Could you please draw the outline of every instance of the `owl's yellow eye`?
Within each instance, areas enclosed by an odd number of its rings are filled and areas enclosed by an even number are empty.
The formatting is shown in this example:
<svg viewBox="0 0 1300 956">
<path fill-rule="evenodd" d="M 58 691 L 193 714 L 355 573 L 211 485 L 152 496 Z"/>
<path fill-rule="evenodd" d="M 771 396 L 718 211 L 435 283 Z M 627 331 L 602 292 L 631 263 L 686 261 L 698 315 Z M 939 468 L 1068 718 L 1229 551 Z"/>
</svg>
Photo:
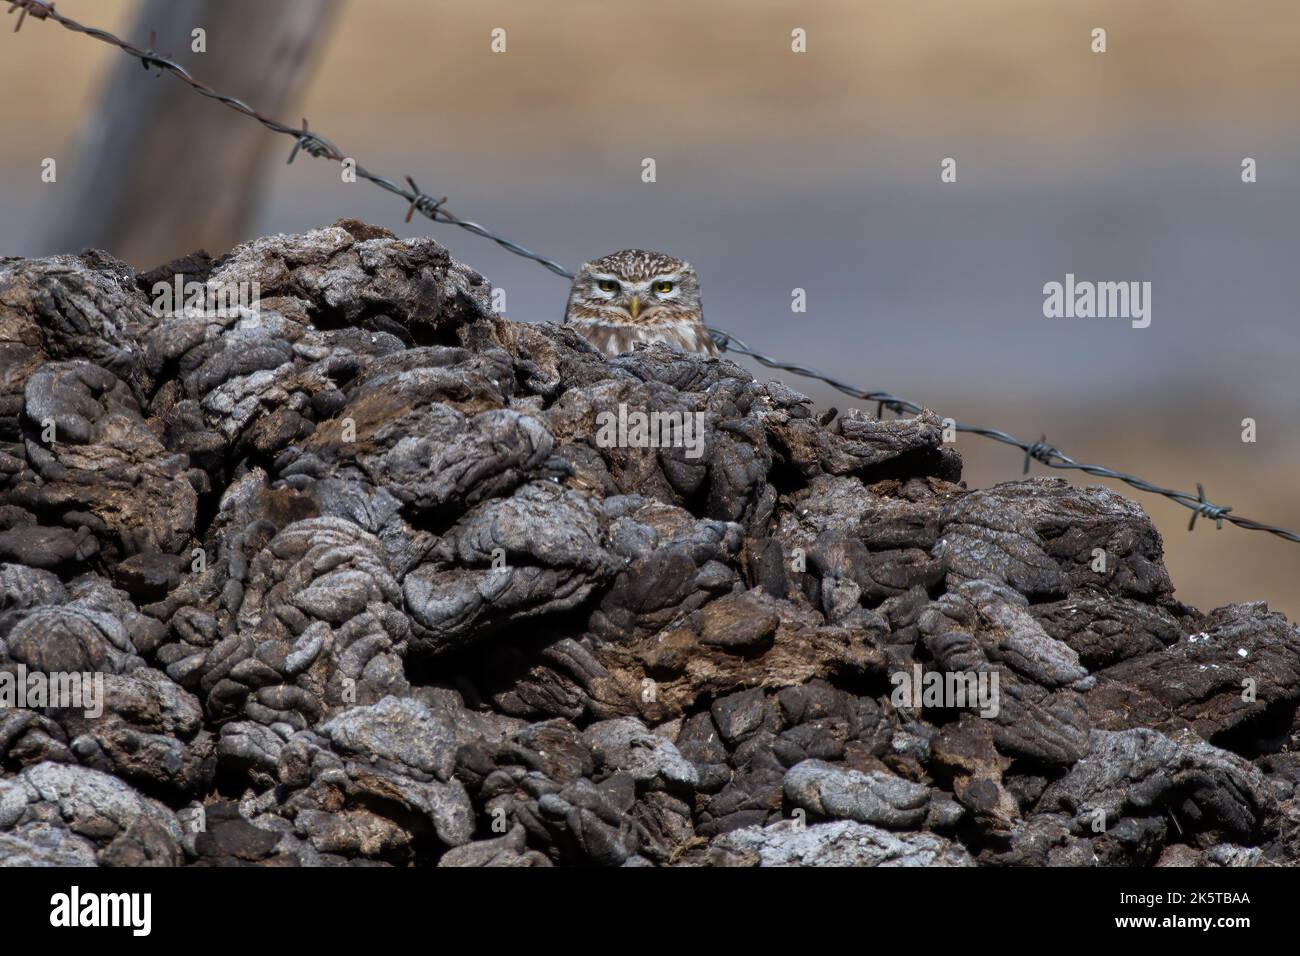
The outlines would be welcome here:
<svg viewBox="0 0 1300 956">
<path fill-rule="evenodd" d="M 654 288 L 657 293 L 664 294 L 671 292 L 674 287 L 672 281 L 663 280 L 656 282 Z"/>
<path fill-rule="evenodd" d="M 616 281 L 607 279 L 598 281 L 598 287 L 601 291 L 612 293 L 619 291 L 619 283 Z"/>
</svg>

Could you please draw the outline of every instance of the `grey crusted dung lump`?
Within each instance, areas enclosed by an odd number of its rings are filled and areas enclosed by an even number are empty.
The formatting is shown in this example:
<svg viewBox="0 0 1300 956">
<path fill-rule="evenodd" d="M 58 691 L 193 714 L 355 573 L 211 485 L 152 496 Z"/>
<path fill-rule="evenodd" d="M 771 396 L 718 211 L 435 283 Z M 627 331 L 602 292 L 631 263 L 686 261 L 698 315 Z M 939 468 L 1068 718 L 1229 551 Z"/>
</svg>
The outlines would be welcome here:
<svg viewBox="0 0 1300 956">
<path fill-rule="evenodd" d="M 0 706 L 0 862 L 15 864 L 375 865 L 1256 865 L 1300 863 L 1300 631 L 1259 603 L 1199 613 L 1175 601 L 1156 529 L 1138 505 L 1109 490 L 1040 478 L 969 491 L 936 415 L 880 422 L 854 411 L 824 425 L 806 397 L 731 364 L 654 347 L 606 360 L 569 328 L 515 323 L 491 313 L 489 283 L 436 244 L 348 221 L 303 235 L 261 238 L 214 262 L 200 255 L 141 276 L 105 254 L 0 260 L 0 671 L 102 673 L 104 713 Z M 159 317 L 150 290 L 184 266 L 198 282 L 260 284 L 260 310 L 221 317 Z M 703 454 L 672 447 L 604 447 L 597 419 L 619 408 L 703 416 Z M 922 672 L 998 679 L 997 713 L 896 701 L 894 677 Z"/>
</svg>

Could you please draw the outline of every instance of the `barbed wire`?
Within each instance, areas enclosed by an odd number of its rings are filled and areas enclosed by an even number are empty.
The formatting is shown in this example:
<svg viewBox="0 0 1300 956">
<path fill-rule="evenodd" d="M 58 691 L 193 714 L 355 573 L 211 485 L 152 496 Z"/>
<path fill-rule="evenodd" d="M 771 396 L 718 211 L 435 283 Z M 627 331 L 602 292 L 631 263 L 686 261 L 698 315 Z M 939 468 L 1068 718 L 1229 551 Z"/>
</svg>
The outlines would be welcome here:
<svg viewBox="0 0 1300 956">
<path fill-rule="evenodd" d="M 1165 497 L 1193 511 L 1188 529 L 1194 529 L 1198 516 L 1214 520 L 1218 529 L 1226 521 L 1244 529 L 1261 531 L 1295 542 L 1300 542 L 1300 534 L 1287 529 L 1267 524 L 1233 513 L 1233 507 L 1217 505 L 1207 500 L 1202 485 L 1197 483 L 1197 494 L 1162 487 L 1140 477 L 1099 465 L 1077 461 L 1046 442 L 1045 436 L 1038 441 L 1029 442 L 998 429 L 946 419 L 955 431 L 972 434 L 1018 448 L 1024 452 L 1024 473 L 1028 473 L 1032 460 L 1052 468 L 1077 470 L 1097 477 L 1118 480 L 1141 491 Z M 883 391 L 867 391 L 810 368 L 781 361 L 756 351 L 731 333 L 715 328 L 710 330 L 719 349 L 746 356 L 767 367 L 820 381 L 846 395 L 877 405 L 877 417 L 887 408 L 896 412 L 920 413 L 925 409 L 917 403 Z"/>
<path fill-rule="evenodd" d="M 240 99 L 219 92 L 196 80 L 184 67 L 152 49 L 156 39 L 151 35 L 149 49 L 141 49 L 106 31 L 84 25 L 57 12 L 50 0 L 10 0 L 9 13 L 20 11 L 14 32 L 20 29 L 26 17 L 55 22 L 64 28 L 100 40 L 139 60 L 145 69 L 173 75 L 196 92 L 254 120 L 271 131 L 295 139 L 287 161 L 291 164 L 300 152 L 338 162 L 353 161 L 356 176 L 407 200 L 406 222 L 417 212 L 433 221 L 456 226 L 491 241 L 515 255 L 532 260 L 558 276 L 573 279 L 573 273 L 554 260 L 549 259 L 475 222 L 458 217 L 445 208 L 447 197 L 437 198 L 421 190 L 410 175 L 405 177 L 407 187 L 366 169 L 321 135 L 311 131 L 305 117 L 300 128 L 291 127 L 262 114 Z M 1034 460 L 1050 468 L 1074 470 L 1098 477 L 1117 480 L 1143 492 L 1162 496 L 1192 511 L 1188 529 L 1193 530 L 1199 517 L 1210 519 L 1221 529 L 1224 521 L 1244 529 L 1264 532 L 1300 544 L 1300 533 L 1235 514 L 1232 507 L 1214 504 L 1206 498 L 1202 485 L 1197 483 L 1197 494 L 1159 486 L 1140 477 L 1103 466 L 1078 461 L 1046 442 L 1045 435 L 1038 441 L 1026 441 L 999 429 L 944 419 L 955 431 L 976 435 L 1023 450 L 1025 475 Z M 921 414 L 924 406 L 887 392 L 865 390 L 808 367 L 779 360 L 754 350 L 731 332 L 711 327 L 709 331 L 720 351 L 749 357 L 763 366 L 821 382 L 848 396 L 877 405 L 877 418 L 887 409 L 897 413 Z"/>
</svg>

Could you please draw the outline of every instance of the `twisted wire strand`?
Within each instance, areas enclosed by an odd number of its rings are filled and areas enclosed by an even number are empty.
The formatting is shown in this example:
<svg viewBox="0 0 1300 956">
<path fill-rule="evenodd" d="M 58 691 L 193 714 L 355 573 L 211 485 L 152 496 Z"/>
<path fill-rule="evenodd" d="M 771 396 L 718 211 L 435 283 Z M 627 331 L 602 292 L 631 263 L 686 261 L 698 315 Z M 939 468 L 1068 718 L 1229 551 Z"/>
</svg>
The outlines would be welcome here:
<svg viewBox="0 0 1300 956">
<path fill-rule="evenodd" d="M 1081 462 L 1046 443 L 1045 438 L 1038 441 L 1026 441 L 999 429 L 954 421 L 954 431 L 972 434 L 1021 449 L 1025 454 L 1025 472 L 1029 469 L 1030 460 L 1035 460 L 1051 468 L 1077 470 L 1096 477 L 1118 480 L 1140 491 L 1165 497 L 1191 510 L 1190 531 L 1199 517 L 1209 518 L 1220 529 L 1225 521 L 1245 529 L 1265 532 L 1292 542 L 1300 542 L 1300 534 L 1285 528 L 1260 522 L 1232 512 L 1232 507 L 1217 505 L 1207 499 L 1202 485 L 1197 483 L 1197 494 L 1159 486 L 1140 477 L 1101 465 Z M 898 413 L 918 414 L 924 409 L 915 402 L 881 391 L 868 391 L 804 366 L 788 363 L 756 351 L 731 333 L 716 328 L 710 330 L 720 350 L 746 356 L 769 368 L 820 381 L 842 393 L 866 402 L 877 404 L 878 412 L 886 408 Z"/>
</svg>

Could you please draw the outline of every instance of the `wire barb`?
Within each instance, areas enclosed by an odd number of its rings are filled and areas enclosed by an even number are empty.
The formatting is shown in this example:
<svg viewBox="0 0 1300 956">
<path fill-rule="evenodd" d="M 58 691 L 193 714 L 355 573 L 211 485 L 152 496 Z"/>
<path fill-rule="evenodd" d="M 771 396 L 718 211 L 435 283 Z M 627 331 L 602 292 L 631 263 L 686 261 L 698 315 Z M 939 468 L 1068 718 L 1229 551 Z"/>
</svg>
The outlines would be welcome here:
<svg viewBox="0 0 1300 956">
<path fill-rule="evenodd" d="M 1222 523 L 1225 517 L 1232 511 L 1231 507 L 1216 506 L 1207 501 L 1203 487 L 1199 482 L 1197 485 L 1198 497 L 1191 516 L 1188 527 L 1189 531 L 1193 530 L 1198 517 L 1203 516 L 1216 522 L 1216 529 L 1222 529 Z"/>
<path fill-rule="evenodd" d="M 38 20 L 43 20 L 54 13 L 54 4 L 40 2 L 40 0 L 10 0 L 10 6 L 6 13 L 12 13 L 16 10 L 20 10 L 19 16 L 15 25 L 13 32 L 17 33 L 28 15 Z"/>
<path fill-rule="evenodd" d="M 300 128 L 291 127 L 262 114 L 238 98 L 223 94 L 195 80 L 184 67 L 156 53 L 152 33 L 149 50 L 139 49 L 106 31 L 86 26 L 55 11 L 53 2 L 46 0 L 9 0 L 8 13 L 19 12 L 15 33 L 29 15 L 36 20 L 51 20 L 64 28 L 112 45 L 150 67 L 169 73 L 200 94 L 254 120 L 272 132 L 291 137 L 295 143 L 287 161 L 291 164 L 301 150 L 314 157 L 342 161 L 346 157 L 333 143 L 310 130 L 305 117 Z M 1092 476 L 1120 481 L 1142 492 L 1163 496 L 1191 510 L 1190 532 L 1201 515 L 1214 521 L 1219 529 L 1225 521 L 1248 530 L 1261 531 L 1300 544 L 1300 533 L 1231 513 L 1232 507 L 1216 505 L 1206 499 L 1202 485 L 1197 484 L 1197 494 L 1161 487 L 1142 478 L 1099 465 L 1079 462 L 1047 443 L 1045 435 L 1036 442 L 1025 441 L 999 429 L 955 422 L 954 429 L 1021 449 L 1025 454 L 1024 473 L 1033 459 L 1051 468 L 1076 470 Z M 573 273 L 561 265 L 485 227 L 458 217 L 443 207 L 448 198 L 435 199 L 421 190 L 410 176 L 406 176 L 408 188 L 356 164 L 356 176 L 407 200 L 407 223 L 416 212 L 433 221 L 453 225 L 493 242 L 515 255 L 532 260 L 554 274 L 572 280 Z M 924 407 L 912 401 L 883 391 L 868 391 L 805 366 L 781 361 L 751 349 L 744 341 L 724 330 L 709 327 L 708 331 L 720 352 L 746 356 L 768 368 L 819 381 L 844 394 L 877 406 L 878 419 L 886 408 L 896 414 L 922 414 Z"/>
<path fill-rule="evenodd" d="M 292 164 L 299 151 L 310 142 L 310 136 L 309 127 L 307 119 L 303 116 L 302 123 L 302 134 L 296 138 L 290 153 L 286 161 L 286 165 Z"/>
<path fill-rule="evenodd" d="M 1055 457 L 1059 456 L 1058 450 L 1050 445 L 1046 444 L 1046 437 L 1044 433 L 1038 442 L 1031 443 L 1025 450 L 1024 464 L 1022 474 L 1029 474 L 1031 460 L 1037 460 L 1044 464 L 1050 465 Z"/>
<path fill-rule="evenodd" d="M 160 77 L 166 67 L 170 65 L 170 55 L 160 56 L 156 54 L 156 31 L 150 30 L 149 45 L 140 58 L 141 65 L 147 73 L 152 66 L 158 68 L 155 76 Z"/>
<path fill-rule="evenodd" d="M 422 192 L 416 184 L 412 177 L 408 175 L 406 180 L 415 196 L 411 201 L 405 217 L 405 222 L 411 222 L 413 214 L 418 211 L 430 218 L 435 218 L 439 207 L 447 201 L 446 195 L 437 201 Z"/>
</svg>

